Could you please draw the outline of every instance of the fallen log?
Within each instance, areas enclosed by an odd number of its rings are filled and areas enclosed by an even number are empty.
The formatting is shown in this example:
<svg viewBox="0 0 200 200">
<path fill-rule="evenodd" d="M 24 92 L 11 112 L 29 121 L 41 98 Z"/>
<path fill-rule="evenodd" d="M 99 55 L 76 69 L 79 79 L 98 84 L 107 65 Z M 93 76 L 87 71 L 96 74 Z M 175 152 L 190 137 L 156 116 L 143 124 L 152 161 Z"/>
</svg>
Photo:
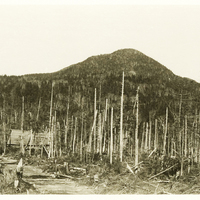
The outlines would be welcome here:
<svg viewBox="0 0 200 200">
<path fill-rule="evenodd" d="M 144 162 L 145 161 L 143 161 L 139 162 L 136 166 L 135 164 L 132 168 L 134 168 L 138 166 Z"/>
<path fill-rule="evenodd" d="M 158 181 L 154 181 L 152 182 L 159 183 L 170 183 L 172 181 L 168 181 L 160 180 Z"/>
<path fill-rule="evenodd" d="M 148 157 L 149 158 L 150 158 L 152 154 L 156 151 L 156 147 L 150 154 Z"/>
<path fill-rule="evenodd" d="M 74 170 L 86 171 L 87 170 L 83 168 L 73 167 Z"/>
<path fill-rule="evenodd" d="M 169 170 L 178 165 L 178 163 L 170 167 L 165 170 L 164 170 L 157 174 L 147 179 L 149 180 L 155 177 L 160 175 Z"/>
<path fill-rule="evenodd" d="M 158 176 L 163 173 L 178 165 L 180 163 L 176 163 L 176 164 L 168 168 L 153 176 L 148 179 L 149 180 L 157 176 Z M 185 161 L 190 159 L 191 158 L 187 158 L 185 159 L 181 162 L 185 162 Z M 196 154 L 199 155 L 200 153 Z M 193 157 L 195 157 L 194 155 Z"/>
<path fill-rule="evenodd" d="M 67 175 L 62 174 L 58 174 L 58 175 L 55 176 L 58 177 L 62 177 L 72 179 L 76 179 L 74 177 Z"/>
</svg>

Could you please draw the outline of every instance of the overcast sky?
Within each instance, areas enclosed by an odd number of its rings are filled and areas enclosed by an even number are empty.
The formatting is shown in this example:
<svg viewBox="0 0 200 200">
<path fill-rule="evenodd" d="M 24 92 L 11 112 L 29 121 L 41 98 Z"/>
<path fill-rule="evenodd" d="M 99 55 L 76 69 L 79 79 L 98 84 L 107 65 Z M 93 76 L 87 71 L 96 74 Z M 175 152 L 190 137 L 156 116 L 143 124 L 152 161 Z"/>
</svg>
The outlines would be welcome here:
<svg viewBox="0 0 200 200">
<path fill-rule="evenodd" d="M 200 5 L 114 5 L 90 5 L 68 5 L 64 4 L 50 5 L 13 5 L 15 4 L 3 5 L 0 0 L 0 75 L 20 75 L 32 73 L 40 73 L 57 71 L 72 64 L 83 61 L 89 57 L 95 55 L 110 53 L 119 49 L 128 48 L 136 49 L 149 56 L 161 63 L 178 75 L 190 78 L 200 82 Z"/>
</svg>

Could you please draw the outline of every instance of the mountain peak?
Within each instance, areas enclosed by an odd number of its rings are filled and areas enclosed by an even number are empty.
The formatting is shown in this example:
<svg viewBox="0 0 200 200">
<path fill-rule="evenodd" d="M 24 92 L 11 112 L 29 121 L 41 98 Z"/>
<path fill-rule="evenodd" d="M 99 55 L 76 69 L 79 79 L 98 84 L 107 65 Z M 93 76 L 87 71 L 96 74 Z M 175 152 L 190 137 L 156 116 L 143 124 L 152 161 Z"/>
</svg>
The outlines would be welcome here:
<svg viewBox="0 0 200 200">
<path fill-rule="evenodd" d="M 125 49 L 120 49 L 113 52 L 112 54 L 119 54 L 130 55 L 139 54 L 143 54 L 141 52 L 135 49 L 129 48 L 123 48 Z"/>
<path fill-rule="evenodd" d="M 58 72 L 60 77 L 61 76 L 65 76 L 65 73 L 72 73 L 81 74 L 85 76 L 85 77 L 90 76 L 92 75 L 90 74 L 116 74 L 121 75 L 123 70 L 125 72 L 125 76 L 129 74 L 131 74 L 135 76 L 139 76 L 151 78 L 151 77 L 165 79 L 165 80 L 170 78 L 174 76 L 174 74 L 168 69 L 164 66 L 158 62 L 137 50 L 128 48 L 125 49 L 120 49 L 109 54 L 104 54 L 93 56 L 88 58 L 84 61 L 70 66 L 71 67 L 67 67 L 62 70 Z"/>
</svg>

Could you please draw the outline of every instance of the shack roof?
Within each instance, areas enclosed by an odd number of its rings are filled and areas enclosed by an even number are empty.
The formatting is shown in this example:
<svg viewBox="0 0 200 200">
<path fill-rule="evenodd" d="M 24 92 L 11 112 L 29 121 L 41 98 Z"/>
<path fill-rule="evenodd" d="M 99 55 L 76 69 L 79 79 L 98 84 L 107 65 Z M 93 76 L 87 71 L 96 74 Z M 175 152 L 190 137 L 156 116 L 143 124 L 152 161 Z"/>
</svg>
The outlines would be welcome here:
<svg viewBox="0 0 200 200">
<path fill-rule="evenodd" d="M 12 128 L 11 135 L 11 144 L 14 145 L 20 145 L 21 137 L 22 137 L 24 144 L 27 144 L 30 138 L 31 133 L 30 131 L 26 131 L 22 132 L 21 130 L 13 129 Z"/>
<path fill-rule="evenodd" d="M 24 145 L 28 145 L 30 141 L 31 135 L 31 131 L 24 131 L 23 134 L 21 130 L 13 129 L 12 128 L 11 135 L 11 143 L 9 144 L 14 145 L 20 145 L 21 140 L 21 136 L 22 137 Z M 43 144 L 44 145 L 48 144 L 48 133 L 44 132 L 45 133 L 38 133 L 34 135 L 32 135 L 32 145 L 39 145 Z"/>
</svg>

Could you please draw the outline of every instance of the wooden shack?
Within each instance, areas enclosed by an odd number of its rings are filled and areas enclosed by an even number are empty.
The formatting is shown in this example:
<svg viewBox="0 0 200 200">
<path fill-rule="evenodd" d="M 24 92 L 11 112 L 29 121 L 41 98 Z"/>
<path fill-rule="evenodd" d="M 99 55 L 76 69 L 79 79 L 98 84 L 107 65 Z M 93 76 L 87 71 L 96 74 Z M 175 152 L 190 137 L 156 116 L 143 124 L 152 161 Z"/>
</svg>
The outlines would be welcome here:
<svg viewBox="0 0 200 200">
<path fill-rule="evenodd" d="M 25 146 L 26 145 L 29 143 L 30 139 L 31 133 L 30 131 L 26 131 L 22 132 L 21 130 L 13 129 L 11 131 L 11 136 L 8 141 L 7 144 L 8 144 L 12 146 L 20 146 L 20 143 L 23 138 L 23 142 Z"/>
<path fill-rule="evenodd" d="M 23 134 L 21 130 L 19 130 L 13 129 L 11 132 L 11 136 L 8 142 L 8 145 L 15 146 L 15 147 L 19 147 L 23 144 L 24 149 L 25 151 L 27 150 L 31 153 L 32 150 L 40 150 L 41 152 L 46 151 L 46 153 L 48 153 L 49 139 L 49 135 L 47 132 L 41 133 L 32 133 L 32 131 L 31 130 L 27 131 L 23 131 Z"/>
</svg>

